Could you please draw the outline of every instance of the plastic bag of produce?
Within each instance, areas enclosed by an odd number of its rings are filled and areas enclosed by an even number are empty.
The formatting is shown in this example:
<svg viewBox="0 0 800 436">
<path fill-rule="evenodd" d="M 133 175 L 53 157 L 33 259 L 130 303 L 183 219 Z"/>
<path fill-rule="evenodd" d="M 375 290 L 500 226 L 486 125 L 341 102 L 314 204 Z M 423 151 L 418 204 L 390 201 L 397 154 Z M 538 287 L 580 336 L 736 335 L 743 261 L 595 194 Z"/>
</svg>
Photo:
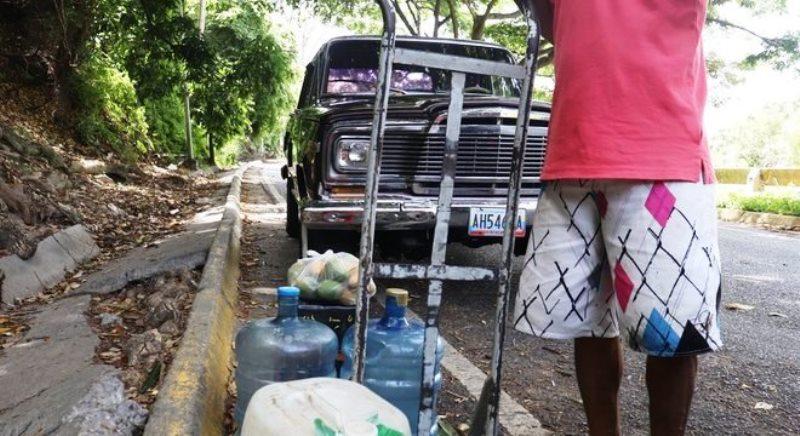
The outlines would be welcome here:
<svg viewBox="0 0 800 436">
<path fill-rule="evenodd" d="M 287 277 L 290 284 L 299 288 L 303 299 L 310 300 L 322 300 L 330 302 L 337 302 L 347 305 L 352 305 L 356 303 L 359 274 L 359 259 L 348 253 L 336 253 L 329 250 L 322 254 L 309 250 L 309 257 L 299 260 L 289 268 Z M 367 289 L 370 296 L 376 294 L 376 286 L 372 281 Z"/>
</svg>

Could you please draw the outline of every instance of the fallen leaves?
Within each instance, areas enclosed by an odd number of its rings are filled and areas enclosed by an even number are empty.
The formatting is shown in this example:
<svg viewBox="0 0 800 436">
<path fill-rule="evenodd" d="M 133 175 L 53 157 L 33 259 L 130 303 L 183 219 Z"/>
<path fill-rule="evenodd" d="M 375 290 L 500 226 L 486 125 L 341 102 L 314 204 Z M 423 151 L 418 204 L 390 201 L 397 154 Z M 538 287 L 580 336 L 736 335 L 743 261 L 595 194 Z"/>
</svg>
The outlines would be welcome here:
<svg viewBox="0 0 800 436">
<path fill-rule="evenodd" d="M 0 315 L 0 350 L 7 348 L 15 343 L 19 339 L 20 339 L 23 333 L 29 329 L 28 325 L 26 323 L 26 316 L 23 314 Z"/>
<path fill-rule="evenodd" d="M 768 411 L 773 409 L 775 407 L 774 406 L 768 403 L 764 402 L 757 402 L 754 406 L 755 411 L 756 410 L 764 410 Z"/>
<path fill-rule="evenodd" d="M 728 310 L 733 311 L 739 311 L 746 312 L 755 309 L 755 307 L 750 305 L 739 303 L 727 303 L 723 306 Z"/>
<path fill-rule="evenodd" d="M 80 170 L 60 169 L 49 160 L 35 154 L 30 155 L 0 148 L 0 197 L 4 200 L 0 212 L 0 223 L 18 222 L 7 244 L 0 239 L 0 256 L 13 252 L 29 258 L 34 252 L 38 241 L 65 226 L 79 221 L 84 223 L 94 235 L 103 253 L 93 265 L 98 265 L 134 247 L 149 243 L 175 231 L 197 212 L 214 202 L 203 197 L 214 197 L 219 187 L 216 181 L 177 167 L 166 169 L 145 161 L 132 165 L 123 163 L 111 153 L 98 160 L 97 147 L 87 147 L 77 143 L 64 131 L 53 125 L 50 120 L 16 112 L 19 103 L 12 98 L 4 102 L 7 110 L 0 114 L 0 121 L 21 132 L 33 142 L 54 148 L 60 161 L 79 164 Z M 89 164 L 93 170 L 85 172 L 82 168 Z"/>
<path fill-rule="evenodd" d="M 101 341 L 96 353 L 96 360 L 121 369 L 122 377 L 128 397 L 145 406 L 154 402 L 161 382 L 178 347 L 195 294 L 200 272 L 187 270 L 167 274 L 131 284 L 123 290 L 110 295 L 94 297 L 90 308 L 91 322 Z"/>
</svg>

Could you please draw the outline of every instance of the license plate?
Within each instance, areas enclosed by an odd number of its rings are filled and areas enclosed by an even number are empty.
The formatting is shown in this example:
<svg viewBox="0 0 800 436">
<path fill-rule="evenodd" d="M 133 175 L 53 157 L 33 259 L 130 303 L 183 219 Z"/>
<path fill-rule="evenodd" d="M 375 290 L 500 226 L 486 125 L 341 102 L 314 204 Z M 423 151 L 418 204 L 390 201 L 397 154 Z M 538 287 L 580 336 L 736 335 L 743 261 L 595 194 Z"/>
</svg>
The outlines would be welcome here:
<svg viewBox="0 0 800 436">
<path fill-rule="evenodd" d="M 470 218 L 468 232 L 469 236 L 486 237 L 496 237 L 503 236 L 503 225 L 505 217 L 505 208 L 470 208 Z M 526 233 L 526 214 L 525 210 L 519 209 L 516 222 L 515 237 L 524 237 Z"/>
</svg>

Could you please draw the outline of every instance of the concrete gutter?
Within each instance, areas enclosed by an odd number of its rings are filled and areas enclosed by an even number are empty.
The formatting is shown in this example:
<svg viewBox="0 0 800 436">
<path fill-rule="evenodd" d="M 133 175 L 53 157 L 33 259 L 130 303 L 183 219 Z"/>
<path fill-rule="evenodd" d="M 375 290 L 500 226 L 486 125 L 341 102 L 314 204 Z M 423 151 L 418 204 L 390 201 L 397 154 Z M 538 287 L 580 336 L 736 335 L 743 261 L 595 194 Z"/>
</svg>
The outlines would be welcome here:
<svg viewBox="0 0 800 436">
<path fill-rule="evenodd" d="M 180 346 L 172 363 L 145 429 L 145 435 L 193 435 L 222 434 L 228 382 L 231 374 L 232 342 L 236 321 L 235 313 L 238 296 L 238 285 L 242 216 L 240 208 L 241 176 L 242 169 L 233 177 L 224 212 L 208 255 L 199 287 Z"/>
<path fill-rule="evenodd" d="M 749 212 L 737 209 L 718 208 L 718 217 L 723 221 L 762 226 L 772 230 L 779 230 L 800 231 L 800 217 L 768 213 Z"/>
</svg>

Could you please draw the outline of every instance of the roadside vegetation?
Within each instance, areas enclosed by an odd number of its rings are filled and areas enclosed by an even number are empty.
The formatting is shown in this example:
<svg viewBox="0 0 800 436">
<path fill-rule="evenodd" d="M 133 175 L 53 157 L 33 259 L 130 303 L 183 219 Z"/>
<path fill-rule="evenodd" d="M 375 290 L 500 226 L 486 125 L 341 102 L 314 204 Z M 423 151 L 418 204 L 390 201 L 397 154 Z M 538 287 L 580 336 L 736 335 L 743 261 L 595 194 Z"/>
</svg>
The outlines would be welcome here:
<svg viewBox="0 0 800 436">
<path fill-rule="evenodd" d="M 14 91 L 46 87 L 51 101 L 36 107 L 73 133 L 78 141 L 103 153 L 111 152 L 129 162 L 150 155 L 178 163 L 189 155 L 189 136 L 197 159 L 211 165 L 232 163 L 239 154 L 254 151 L 278 155 L 286 117 L 294 103 L 299 75 L 294 41 L 301 36 L 295 24 L 286 24 L 286 11 L 327 23 L 333 23 L 356 33 L 379 33 L 382 23 L 374 0 L 93 0 L 77 2 L 33 2 L 26 0 L 0 1 L 0 84 L 9 83 Z M 404 34 L 497 41 L 521 56 L 525 46 L 525 24 L 512 0 L 427 0 L 421 1 L 391 0 L 398 14 L 398 29 Z M 756 43 L 735 62 L 723 61 L 711 54 L 708 67 L 714 79 L 734 85 L 746 71 L 760 64 L 783 70 L 796 68 L 800 56 L 797 33 L 762 34 L 734 13 L 731 5 L 754 16 L 781 15 L 793 0 L 712 0 L 708 18 L 709 27 L 751 37 Z M 757 116 L 749 122 L 762 128 L 723 132 L 717 140 L 725 149 L 716 153 L 746 165 L 764 165 L 780 158 L 784 166 L 789 158 L 800 165 L 800 138 L 794 130 L 783 128 L 798 112 L 796 107 L 782 106 L 774 110 L 786 119 L 767 123 Z M 552 76 L 552 45 L 543 45 L 540 58 L 543 76 Z M 551 97 L 546 85 L 536 96 L 546 100 Z M 313 25 L 301 32 L 315 32 Z"/>
<path fill-rule="evenodd" d="M 784 194 L 782 195 L 765 193 L 767 194 L 756 194 L 752 195 L 732 194 L 718 203 L 719 207 L 742 210 L 749 212 L 769 213 L 796 216 L 800 216 L 800 194 L 790 195 Z"/>
<path fill-rule="evenodd" d="M 23 0 L 11 0 L 0 4 L 0 83 L 10 84 L 6 92 L 15 94 L 46 88 L 51 101 L 36 107 L 38 112 L 48 112 L 59 125 L 72 131 L 78 141 L 102 154 L 112 153 L 130 163 L 147 156 L 178 162 L 189 154 L 185 126 L 188 114 L 194 154 L 209 165 L 233 163 L 240 147 L 277 152 L 286 114 L 294 101 L 293 86 L 295 79 L 293 42 L 272 26 L 273 3 L 269 1 L 127 0 L 94 0 L 78 2 L 31 2 Z"/>
</svg>

